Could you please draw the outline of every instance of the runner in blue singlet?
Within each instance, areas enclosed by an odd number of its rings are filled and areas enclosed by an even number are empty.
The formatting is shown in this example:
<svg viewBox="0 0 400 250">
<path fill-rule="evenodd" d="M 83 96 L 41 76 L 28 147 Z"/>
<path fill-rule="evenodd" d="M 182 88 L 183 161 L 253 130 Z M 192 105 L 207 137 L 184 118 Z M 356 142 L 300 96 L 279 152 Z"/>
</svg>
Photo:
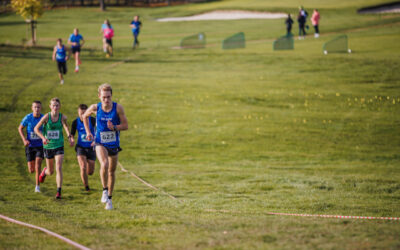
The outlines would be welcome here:
<svg viewBox="0 0 400 250">
<path fill-rule="evenodd" d="M 54 47 L 53 51 L 53 55 L 52 57 L 53 61 L 57 61 L 57 65 L 59 74 L 60 84 L 64 84 L 64 81 L 63 74 L 64 76 L 67 72 L 67 66 L 66 62 L 69 58 L 69 53 L 68 51 L 62 43 L 62 39 L 60 37 L 57 41 L 57 45 Z"/>
<path fill-rule="evenodd" d="M 96 154 L 100 164 L 101 180 L 103 187 L 103 192 L 101 202 L 106 203 L 105 209 L 110 210 L 113 208 L 111 200 L 115 181 L 115 172 L 118 161 L 118 152 L 121 151 L 119 140 L 120 131 L 128 129 L 128 122 L 122 106 L 112 101 L 112 87 L 108 84 L 102 84 L 98 90 L 98 95 L 101 102 L 90 106 L 83 116 L 83 120 L 87 136 L 87 140 L 92 141 L 94 136 L 90 130 L 89 121 L 90 114 L 96 114 L 96 135 L 95 139 L 96 145 Z"/>
</svg>

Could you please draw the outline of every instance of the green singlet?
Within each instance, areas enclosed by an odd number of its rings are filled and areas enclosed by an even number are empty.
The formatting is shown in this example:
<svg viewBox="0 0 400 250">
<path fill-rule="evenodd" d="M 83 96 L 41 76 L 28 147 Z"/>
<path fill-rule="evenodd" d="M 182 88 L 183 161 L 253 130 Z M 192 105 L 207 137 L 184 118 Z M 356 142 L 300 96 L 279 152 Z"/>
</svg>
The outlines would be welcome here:
<svg viewBox="0 0 400 250">
<path fill-rule="evenodd" d="M 44 136 L 49 140 L 49 144 L 45 144 L 42 146 L 46 149 L 54 149 L 59 148 L 64 146 L 64 141 L 62 129 L 63 129 L 62 122 L 61 123 L 62 118 L 62 114 L 60 112 L 57 122 L 53 123 L 51 119 L 51 113 L 48 113 L 49 116 L 48 121 L 45 125 L 43 129 Z"/>
</svg>

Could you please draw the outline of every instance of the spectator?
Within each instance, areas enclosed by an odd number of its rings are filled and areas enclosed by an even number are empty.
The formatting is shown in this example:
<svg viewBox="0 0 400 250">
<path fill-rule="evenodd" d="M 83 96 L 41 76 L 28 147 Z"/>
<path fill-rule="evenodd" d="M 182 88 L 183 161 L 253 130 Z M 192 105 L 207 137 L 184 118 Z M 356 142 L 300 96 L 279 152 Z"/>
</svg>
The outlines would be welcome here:
<svg viewBox="0 0 400 250">
<path fill-rule="evenodd" d="M 315 32 L 314 37 L 317 38 L 319 37 L 319 23 L 320 15 L 317 9 L 314 9 L 313 14 L 311 18 L 312 25 L 314 26 Z"/>
</svg>

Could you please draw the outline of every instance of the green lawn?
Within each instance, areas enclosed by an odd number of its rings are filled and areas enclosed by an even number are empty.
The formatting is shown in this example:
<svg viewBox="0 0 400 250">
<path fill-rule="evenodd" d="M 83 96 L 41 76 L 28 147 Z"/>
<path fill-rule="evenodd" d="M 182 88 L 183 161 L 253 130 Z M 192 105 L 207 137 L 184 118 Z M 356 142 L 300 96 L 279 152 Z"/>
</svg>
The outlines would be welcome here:
<svg viewBox="0 0 400 250">
<path fill-rule="evenodd" d="M 281 11 L 295 13 L 299 3 L 295 1 L 234 0 L 160 8 L 111 8 L 103 14 L 94 8 L 47 11 L 39 21 L 38 34 L 40 49 L 16 48 L 26 36 L 26 23 L 14 14 L 0 15 L 0 133 L 2 140 L 0 151 L 0 214 L 49 229 L 93 249 L 189 249 L 196 248 L 219 249 L 311 249 L 399 249 L 400 222 L 394 221 L 362 220 L 275 216 L 267 212 L 400 217 L 400 14 L 358 15 L 356 9 L 383 1 L 306 1 L 302 3 L 311 15 L 313 6 L 321 10 L 321 37 L 295 41 L 295 51 L 272 51 L 272 41 L 286 32 L 282 20 L 256 20 L 159 23 L 154 20 L 161 17 L 188 15 L 216 9 L 237 9 Z M 97 86 L 108 81 L 114 88 L 114 100 L 124 105 L 130 128 L 121 135 L 122 151 L 119 158 L 122 165 L 153 185 L 179 199 L 175 201 L 161 192 L 154 191 L 118 169 L 112 211 L 106 211 L 100 201 L 101 187 L 97 163 L 95 174 L 88 179 L 93 191 L 86 194 L 80 180 L 79 169 L 73 148 L 65 146 L 63 200 L 55 201 L 55 176 L 49 177 L 41 186 L 42 194 L 34 194 L 34 176 L 28 173 L 22 144 L 17 131 L 20 121 L 30 110 L 31 101 L 38 99 L 44 103 L 44 112 L 49 112 L 48 103 L 52 97 L 59 97 L 62 103 L 61 112 L 67 115 L 70 124 L 76 117 L 79 103 L 97 103 Z M 58 37 L 66 40 L 74 27 L 79 27 L 91 51 L 83 49 L 81 72 L 73 73 L 74 62 L 68 61 L 69 70 L 63 86 L 59 86 L 55 63 L 51 59 L 51 49 Z M 66 249 L 70 246 L 46 234 L 0 220 L 0 248 Z M 114 58 L 106 59 L 101 51 L 100 24 L 109 17 L 116 30 Z M 322 54 L 322 44 L 341 34 L 347 34 L 352 54 Z M 205 31 L 208 44 L 206 49 L 176 50 L 182 37 Z M 246 49 L 221 50 L 222 39 L 240 31 L 246 32 Z M 140 35 L 141 47 L 133 52 L 129 22 L 134 14 L 142 15 L 143 29 Z"/>
</svg>

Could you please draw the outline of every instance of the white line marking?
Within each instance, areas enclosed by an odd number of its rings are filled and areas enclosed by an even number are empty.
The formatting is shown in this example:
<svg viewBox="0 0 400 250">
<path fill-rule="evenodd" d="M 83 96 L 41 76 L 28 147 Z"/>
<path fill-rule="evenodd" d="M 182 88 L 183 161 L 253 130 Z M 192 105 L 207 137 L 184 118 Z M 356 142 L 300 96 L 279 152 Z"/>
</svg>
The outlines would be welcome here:
<svg viewBox="0 0 400 250">
<path fill-rule="evenodd" d="M 84 246 L 67 238 L 62 236 L 58 234 L 41 227 L 40 227 L 30 224 L 16 220 L 0 214 L 0 218 L 12 223 L 18 224 L 24 226 L 36 229 L 46 233 L 59 239 L 79 249 L 84 250 L 90 250 L 90 248 Z"/>
<path fill-rule="evenodd" d="M 393 220 L 397 221 L 400 220 L 400 217 L 382 217 L 362 216 L 353 216 L 335 215 L 331 215 L 311 214 L 304 214 L 286 213 L 266 212 L 266 214 L 273 215 L 291 216 L 306 217 L 315 217 L 328 218 L 349 219 L 358 219 L 379 220 Z M 223 210 L 207 209 L 204 211 L 209 212 L 230 213 L 241 213 L 237 211 Z"/>
<path fill-rule="evenodd" d="M 156 187 L 145 181 L 134 173 L 125 169 L 119 161 L 118 164 L 123 172 L 128 173 L 135 178 L 144 184 L 152 189 L 160 192 L 166 195 L 172 199 L 181 202 L 183 201 L 179 200 L 174 196 Z"/>
</svg>

